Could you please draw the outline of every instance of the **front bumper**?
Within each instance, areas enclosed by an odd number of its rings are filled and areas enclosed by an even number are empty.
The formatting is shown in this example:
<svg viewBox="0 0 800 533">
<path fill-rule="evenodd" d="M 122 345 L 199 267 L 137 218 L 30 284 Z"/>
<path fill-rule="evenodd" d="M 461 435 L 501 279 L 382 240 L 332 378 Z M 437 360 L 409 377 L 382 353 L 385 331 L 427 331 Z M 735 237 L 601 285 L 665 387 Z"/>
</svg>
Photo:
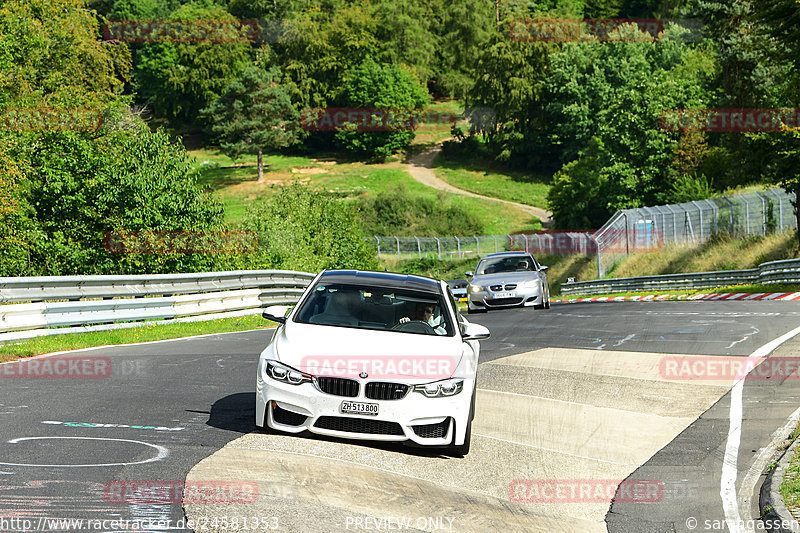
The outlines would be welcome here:
<svg viewBox="0 0 800 533">
<path fill-rule="evenodd" d="M 523 306 L 539 306 L 544 304 L 544 294 L 538 287 L 530 288 L 518 288 L 511 291 L 503 291 L 514 293 L 511 295 L 499 295 L 495 292 L 490 290 L 483 290 L 478 292 L 474 292 L 470 289 L 468 296 L 468 305 L 471 310 L 488 309 L 496 309 Z"/>
<path fill-rule="evenodd" d="M 382 441 L 410 441 L 423 446 L 443 446 L 453 444 L 463 444 L 470 411 L 470 406 L 474 381 L 464 379 L 464 390 L 452 397 L 430 398 L 410 390 L 399 400 L 374 400 L 364 396 L 367 381 L 360 380 L 359 394 L 355 397 L 344 397 L 323 392 L 310 382 L 299 385 L 286 384 L 267 377 L 259 372 L 256 397 L 256 423 L 277 430 L 292 433 L 307 431 L 324 435 L 354 439 Z M 374 416 L 340 413 L 340 407 L 343 401 L 351 401 L 378 404 L 378 414 Z"/>
</svg>

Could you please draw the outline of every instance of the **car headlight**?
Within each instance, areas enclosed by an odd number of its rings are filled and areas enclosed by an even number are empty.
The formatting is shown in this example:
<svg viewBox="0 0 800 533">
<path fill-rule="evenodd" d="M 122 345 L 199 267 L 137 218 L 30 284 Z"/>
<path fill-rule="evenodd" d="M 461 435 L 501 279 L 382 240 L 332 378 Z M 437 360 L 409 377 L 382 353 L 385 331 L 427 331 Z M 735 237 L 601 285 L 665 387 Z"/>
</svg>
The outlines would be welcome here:
<svg viewBox="0 0 800 533">
<path fill-rule="evenodd" d="M 470 285 L 470 291 L 474 293 L 481 292 L 484 290 L 484 287 L 483 287 L 479 285 Z"/>
<path fill-rule="evenodd" d="M 298 385 L 312 382 L 312 376 L 294 369 L 288 366 L 273 360 L 267 360 L 265 363 L 265 373 L 271 378 L 289 384 Z"/>
<path fill-rule="evenodd" d="M 541 282 L 538 280 L 530 280 L 522 282 L 518 285 L 521 287 L 530 288 L 534 288 L 539 287 Z"/>
<path fill-rule="evenodd" d="M 463 390 L 463 380 L 449 379 L 415 386 L 414 391 L 422 394 L 429 398 L 440 397 L 446 397 L 453 396 L 459 393 Z"/>
</svg>

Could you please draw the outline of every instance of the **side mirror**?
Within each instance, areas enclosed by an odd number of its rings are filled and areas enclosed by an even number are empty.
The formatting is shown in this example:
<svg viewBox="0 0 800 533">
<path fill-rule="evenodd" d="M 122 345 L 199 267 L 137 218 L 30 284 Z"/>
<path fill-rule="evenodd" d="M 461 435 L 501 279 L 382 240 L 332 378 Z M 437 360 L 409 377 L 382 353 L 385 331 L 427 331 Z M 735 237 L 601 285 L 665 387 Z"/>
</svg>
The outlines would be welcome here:
<svg viewBox="0 0 800 533">
<path fill-rule="evenodd" d="M 472 271 L 467 271 L 466 273 L 465 271 L 465 276 L 468 277 L 474 277 L 474 272 Z"/>
<path fill-rule="evenodd" d="M 546 271 L 550 268 L 549 267 L 544 265 L 540 265 L 540 270 L 542 271 Z"/>
<path fill-rule="evenodd" d="M 481 325 L 472 323 L 468 323 L 463 325 L 462 332 L 462 339 L 466 341 L 473 340 L 482 340 L 490 338 L 490 331 L 485 327 Z"/>
<path fill-rule="evenodd" d="M 287 320 L 287 316 L 290 310 L 291 310 L 291 306 L 279 305 L 274 306 L 270 306 L 265 309 L 262 314 L 263 318 L 277 322 L 281 324 L 285 324 Z"/>
</svg>

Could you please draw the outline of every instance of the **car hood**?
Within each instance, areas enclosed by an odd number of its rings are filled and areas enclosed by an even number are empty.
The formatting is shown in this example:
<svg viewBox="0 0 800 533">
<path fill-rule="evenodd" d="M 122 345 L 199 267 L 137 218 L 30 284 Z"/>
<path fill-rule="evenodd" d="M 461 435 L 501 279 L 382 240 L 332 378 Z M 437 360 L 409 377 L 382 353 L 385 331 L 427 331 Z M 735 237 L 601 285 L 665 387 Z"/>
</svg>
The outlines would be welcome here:
<svg viewBox="0 0 800 533">
<path fill-rule="evenodd" d="M 527 271 L 523 272 L 505 272 L 476 276 L 471 280 L 471 284 L 478 285 L 485 285 L 513 283 L 517 283 L 518 284 L 527 281 L 538 279 L 538 272 L 534 271 Z"/>
<path fill-rule="evenodd" d="M 421 382 L 450 378 L 463 357 L 464 345 L 459 335 L 452 337 L 318 325 L 289 322 L 278 330 L 275 348 L 280 361 L 299 370 L 316 375 L 330 375 L 319 370 L 327 364 L 351 363 L 355 366 L 363 365 L 365 360 L 371 363 L 380 359 L 384 364 L 390 362 L 384 374 L 367 371 L 372 379 L 398 379 L 402 378 L 417 379 Z M 351 376 L 347 377 L 358 378 L 358 372 Z"/>
</svg>

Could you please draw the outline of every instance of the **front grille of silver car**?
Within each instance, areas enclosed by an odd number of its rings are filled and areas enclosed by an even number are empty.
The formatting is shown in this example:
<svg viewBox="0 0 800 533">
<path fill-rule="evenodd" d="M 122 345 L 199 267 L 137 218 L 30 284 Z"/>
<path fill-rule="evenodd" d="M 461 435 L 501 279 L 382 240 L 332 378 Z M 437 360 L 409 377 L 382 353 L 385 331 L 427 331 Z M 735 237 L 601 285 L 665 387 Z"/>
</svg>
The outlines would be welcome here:
<svg viewBox="0 0 800 533">
<path fill-rule="evenodd" d="M 404 436 L 402 428 L 398 423 L 394 422 L 349 417 L 329 416 L 322 416 L 315 422 L 314 427 L 336 431 L 352 433 L 389 435 Z"/>
<path fill-rule="evenodd" d="M 359 387 L 359 383 L 355 380 L 343 378 L 327 377 L 318 377 L 316 381 L 320 390 L 325 393 L 338 396 L 349 397 L 355 397 L 358 395 Z"/>
<path fill-rule="evenodd" d="M 501 285 L 491 285 L 490 288 L 492 291 L 513 290 L 517 288 L 517 284 L 506 284 L 505 286 Z"/>
<path fill-rule="evenodd" d="M 377 400 L 397 400 L 401 399 L 407 394 L 409 387 L 408 385 L 398 383 L 378 382 L 369 382 L 365 388 L 365 396 L 370 399 Z"/>
</svg>

